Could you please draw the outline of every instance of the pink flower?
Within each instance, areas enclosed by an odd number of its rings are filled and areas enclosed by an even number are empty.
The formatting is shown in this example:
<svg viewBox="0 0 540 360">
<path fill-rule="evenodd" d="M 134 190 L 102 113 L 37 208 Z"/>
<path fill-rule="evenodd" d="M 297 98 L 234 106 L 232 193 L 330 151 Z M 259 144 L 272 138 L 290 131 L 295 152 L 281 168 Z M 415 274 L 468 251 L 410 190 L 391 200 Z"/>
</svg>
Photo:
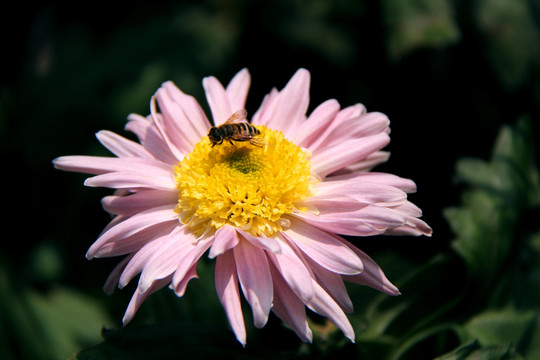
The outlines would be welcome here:
<svg viewBox="0 0 540 360">
<path fill-rule="evenodd" d="M 168 285 L 181 297 L 190 280 L 197 277 L 196 268 L 198 260 L 206 253 L 215 261 L 215 282 L 217 293 L 239 342 L 246 344 L 246 334 L 241 306 L 241 292 L 251 307 L 255 325 L 263 328 L 271 310 L 292 328 L 303 341 L 312 341 L 312 333 L 307 323 L 305 307 L 330 319 L 353 342 L 353 329 L 345 313 L 354 310 L 343 280 L 372 287 L 390 295 L 398 295 L 399 291 L 370 257 L 338 235 L 363 236 L 382 234 L 431 235 L 431 230 L 420 218 L 421 210 L 407 200 L 407 194 L 416 191 L 415 182 L 394 175 L 368 171 L 374 166 L 387 160 L 388 154 L 380 150 L 389 143 L 389 119 L 381 113 L 369 113 L 359 104 L 341 109 L 336 99 L 321 104 L 307 117 L 310 77 L 308 71 L 300 68 L 281 92 L 273 88 L 250 121 L 260 133 L 259 144 L 230 140 L 213 146 L 207 135 L 211 125 L 197 101 L 170 82 L 164 83 L 153 98 L 150 116 L 130 115 L 126 128 L 137 136 L 140 144 L 108 131 L 99 131 L 96 138 L 117 157 L 69 156 L 54 159 L 54 166 L 59 169 L 94 174 L 84 182 L 87 186 L 117 188 L 116 194 L 103 198 L 103 208 L 115 216 L 87 253 L 87 258 L 125 256 L 110 276 L 105 287 L 110 293 L 116 284 L 121 288 L 139 274 L 138 286 L 122 321 L 128 323 L 147 296 Z M 203 83 L 215 125 L 221 125 L 236 111 L 244 108 L 250 82 L 249 72 L 244 69 L 235 76 L 225 89 L 215 77 L 204 78 Z"/>
</svg>

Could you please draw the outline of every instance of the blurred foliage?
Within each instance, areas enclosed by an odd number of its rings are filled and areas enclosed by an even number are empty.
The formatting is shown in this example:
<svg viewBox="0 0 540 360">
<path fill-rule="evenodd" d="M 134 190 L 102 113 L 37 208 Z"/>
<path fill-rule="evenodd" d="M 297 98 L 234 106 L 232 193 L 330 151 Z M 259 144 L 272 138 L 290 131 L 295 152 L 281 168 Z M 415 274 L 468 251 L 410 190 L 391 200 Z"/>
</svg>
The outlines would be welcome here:
<svg viewBox="0 0 540 360">
<path fill-rule="evenodd" d="M 383 0 L 382 3 L 384 16 L 388 28 L 387 37 L 387 45 L 390 57 L 396 59 L 415 49 L 426 47 L 443 47 L 451 45 L 457 41 L 460 35 L 458 27 L 453 17 L 453 11 L 451 2 L 444 0 L 414 0 L 410 1 L 390 0 Z"/>
<path fill-rule="evenodd" d="M 20 231 L 10 235 L 0 256 L 0 359 L 90 359 L 257 358 L 304 359 L 355 358 L 380 360 L 415 359 L 540 359 L 540 254 L 538 149 L 534 148 L 540 114 L 540 3 L 535 0 L 384 0 L 379 2 L 340 0 L 277 0 L 265 2 L 246 0 L 208 0 L 130 4 L 124 7 L 54 3 L 46 2 L 31 7 L 17 2 L 9 13 L 14 22 L 1 22 L 5 53 L 0 81 L 0 152 L 6 175 L 1 177 L 9 208 L 3 224 Z M 312 72 L 311 108 L 333 96 L 345 107 L 361 100 L 369 110 L 386 112 L 392 121 L 392 159 L 379 169 L 414 179 L 420 190 L 411 199 L 424 210 L 426 220 L 435 230 L 434 238 L 372 238 L 351 240 L 375 258 L 404 295 L 393 298 L 364 287 L 349 286 L 356 311 L 349 316 L 357 334 L 356 344 L 350 343 L 328 320 L 309 314 L 315 337 L 313 344 L 304 344 L 273 315 L 265 329 L 254 329 L 247 310 L 248 345 L 244 349 L 236 342 L 214 291 L 212 261 L 203 261 L 198 268 L 200 279 L 191 282 L 182 300 L 166 289 L 148 298 L 131 324 L 123 328 L 120 323 L 135 283 L 107 298 L 100 288 L 117 259 L 87 263 L 84 253 L 110 219 L 100 208 L 99 198 L 110 193 L 104 189 L 82 189 L 83 175 L 56 172 L 49 161 L 58 156 L 69 154 L 107 154 L 91 135 L 102 128 L 121 133 L 128 113 L 148 114 L 150 98 L 163 81 L 172 80 L 207 107 L 200 79 L 213 74 L 225 83 L 244 66 L 250 70 L 253 80 L 247 107 L 252 114 L 271 87 L 282 87 L 299 66 Z"/>
</svg>

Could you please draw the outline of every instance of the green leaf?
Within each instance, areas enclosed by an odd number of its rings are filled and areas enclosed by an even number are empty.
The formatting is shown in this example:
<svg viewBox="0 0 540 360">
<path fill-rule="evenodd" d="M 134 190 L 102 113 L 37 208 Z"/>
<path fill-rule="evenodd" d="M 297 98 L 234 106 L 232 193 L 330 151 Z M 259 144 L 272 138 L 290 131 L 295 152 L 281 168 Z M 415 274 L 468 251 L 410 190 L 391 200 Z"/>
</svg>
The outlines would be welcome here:
<svg viewBox="0 0 540 360">
<path fill-rule="evenodd" d="M 525 83 L 534 72 L 540 58 L 540 49 L 538 45 L 540 41 L 540 33 L 535 25 L 533 14 L 527 0 L 481 0 L 474 2 L 475 17 L 479 30 L 483 36 L 487 55 L 489 59 L 488 63 L 496 73 L 502 83 L 509 89 L 513 89 Z"/>
<path fill-rule="evenodd" d="M 464 325 L 464 336 L 468 339 L 476 339 L 483 347 L 496 346 L 503 344 L 512 344 L 520 354 L 524 355 L 524 359 L 538 359 L 540 356 L 540 323 L 539 319 L 540 313 L 537 311 L 517 311 L 511 308 L 500 310 L 489 310 L 474 317 L 470 321 Z"/>
<path fill-rule="evenodd" d="M 483 278 L 488 287 L 499 276 L 506 261 L 524 241 L 517 241 L 515 237 L 522 218 L 540 205 L 540 184 L 534 156 L 534 144 L 530 121 L 522 118 L 515 126 L 502 128 L 495 144 L 491 161 L 487 162 L 479 159 L 462 159 L 457 162 L 457 176 L 470 187 L 464 194 L 462 207 L 445 209 L 444 214 L 457 237 L 452 245 L 465 261 L 473 278 Z"/>
<path fill-rule="evenodd" d="M 425 47 L 440 47 L 447 46 L 455 42 L 459 39 L 460 35 L 458 27 L 453 18 L 452 9 L 450 3 L 444 0 L 411 0 L 407 1 L 395 0 L 384 0 L 382 6 L 384 19 L 388 28 L 387 45 L 391 57 L 396 59 L 418 48 Z"/>
<path fill-rule="evenodd" d="M 157 359 L 161 360 L 174 359 L 255 359 L 248 352 L 243 350 L 242 346 L 234 340 L 234 336 L 229 332 L 224 332 L 210 325 L 205 325 L 197 323 L 176 322 L 178 323 L 162 323 L 149 326 L 130 327 L 119 330 L 103 330 L 104 342 L 80 352 L 73 357 L 78 360 L 136 360 Z"/>
<path fill-rule="evenodd" d="M 80 348 L 99 342 L 99 332 L 104 324 L 112 324 L 108 317 L 104 312 L 103 306 L 90 297 L 66 288 L 59 288 L 45 295 L 30 291 L 26 293 L 28 308 L 35 316 L 37 321 L 35 325 L 41 329 L 53 358 L 66 358 Z"/>
<path fill-rule="evenodd" d="M 515 352 L 513 346 L 509 345 L 492 346 L 483 348 L 480 347 L 477 341 L 473 341 L 473 342 L 463 345 L 452 351 L 435 359 L 436 360 L 519 360 L 523 358 Z"/>
</svg>

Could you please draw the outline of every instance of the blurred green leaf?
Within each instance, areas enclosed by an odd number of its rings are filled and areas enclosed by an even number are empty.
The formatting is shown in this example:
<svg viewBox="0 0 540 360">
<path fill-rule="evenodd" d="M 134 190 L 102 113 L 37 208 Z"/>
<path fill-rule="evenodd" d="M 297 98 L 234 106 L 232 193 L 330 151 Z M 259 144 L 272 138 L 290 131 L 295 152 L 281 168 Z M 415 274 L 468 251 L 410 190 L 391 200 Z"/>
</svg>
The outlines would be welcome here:
<svg viewBox="0 0 540 360">
<path fill-rule="evenodd" d="M 504 345 L 492 346 L 481 348 L 476 340 L 458 348 L 451 352 L 436 358 L 435 360 L 522 360 L 521 356 L 515 352 L 513 346 L 509 345 Z"/>
<path fill-rule="evenodd" d="M 66 288 L 57 288 L 44 294 L 11 282 L 5 275 L 4 271 L 0 267 L 0 290 L 2 294 L 0 298 L 0 329 L 5 335 L 6 344 L 0 343 L 0 354 L 3 359 L 33 359 L 40 360 L 65 359 L 79 349 L 99 342 L 99 331 L 103 325 L 111 323 L 100 304 L 96 302 L 94 298 Z"/>
<path fill-rule="evenodd" d="M 442 47 L 450 45 L 456 42 L 460 36 L 460 31 L 453 17 L 453 10 L 449 1 L 441 0 L 411 0 L 407 1 L 395 0 L 384 0 L 382 4 L 384 20 L 388 29 L 387 38 L 387 46 L 391 58 L 397 59 L 418 48 L 431 47 Z"/>
<path fill-rule="evenodd" d="M 64 288 L 59 288 L 45 295 L 32 292 L 27 293 L 29 309 L 35 316 L 38 323 L 36 325 L 41 328 L 50 348 L 53 358 L 61 359 L 66 358 L 80 348 L 99 342 L 99 331 L 104 324 L 112 324 L 108 317 L 103 311 L 103 307 L 92 298 L 74 291 Z"/>
<path fill-rule="evenodd" d="M 161 323 L 156 325 L 126 328 L 117 331 L 109 330 L 103 330 L 104 341 L 100 344 L 79 352 L 72 358 L 80 360 L 138 360 L 157 359 L 162 360 L 171 359 L 255 359 L 248 352 L 244 351 L 241 345 L 234 340 L 232 333 L 224 332 L 209 325 L 204 325 L 200 323 L 182 323 Z"/>
<path fill-rule="evenodd" d="M 511 308 L 500 310 L 489 310 L 472 318 L 468 323 L 464 325 L 464 332 L 467 339 L 476 339 L 484 347 L 506 345 L 512 345 L 527 360 L 532 360 L 540 358 L 540 324 L 539 317 L 540 313 L 536 311 L 517 311 Z"/>
<path fill-rule="evenodd" d="M 480 0 L 474 2 L 475 15 L 478 28 L 482 35 L 490 65 L 494 70 L 502 83 L 508 88 L 513 89 L 528 81 L 533 73 L 539 69 L 540 53 L 540 34 L 539 27 L 535 22 L 533 10 L 529 5 L 527 0 Z"/>
<path fill-rule="evenodd" d="M 477 159 L 464 159 L 457 162 L 457 176 L 472 187 L 463 194 L 464 207 L 456 208 L 447 208 L 444 214 L 457 237 L 452 245 L 465 260 L 471 275 L 476 278 L 483 277 L 488 286 L 500 275 L 501 268 L 514 249 L 524 244 L 515 240 L 516 231 L 520 221 L 526 213 L 540 206 L 540 184 L 534 156 L 534 143 L 530 121 L 523 119 L 513 127 L 503 127 L 495 144 L 491 161 L 487 162 Z"/>
</svg>

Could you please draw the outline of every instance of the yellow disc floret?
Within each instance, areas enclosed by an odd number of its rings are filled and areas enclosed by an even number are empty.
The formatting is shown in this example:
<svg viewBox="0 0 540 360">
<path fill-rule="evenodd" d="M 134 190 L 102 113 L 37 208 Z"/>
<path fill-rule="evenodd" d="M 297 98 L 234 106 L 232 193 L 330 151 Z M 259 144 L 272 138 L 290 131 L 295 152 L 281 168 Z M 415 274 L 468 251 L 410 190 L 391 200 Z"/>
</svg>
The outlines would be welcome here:
<svg viewBox="0 0 540 360">
<path fill-rule="evenodd" d="M 249 142 L 224 142 L 213 147 L 207 137 L 203 138 L 185 158 L 174 167 L 179 198 L 176 210 L 179 214 L 181 222 L 186 224 L 198 235 L 217 229 L 227 224 L 240 228 L 256 236 L 265 235 L 270 236 L 281 229 L 288 222 L 281 217 L 295 210 L 294 203 L 310 196 L 310 164 L 308 154 L 284 137 L 283 133 L 261 126 L 257 126 L 266 145 L 257 147 Z"/>
</svg>

